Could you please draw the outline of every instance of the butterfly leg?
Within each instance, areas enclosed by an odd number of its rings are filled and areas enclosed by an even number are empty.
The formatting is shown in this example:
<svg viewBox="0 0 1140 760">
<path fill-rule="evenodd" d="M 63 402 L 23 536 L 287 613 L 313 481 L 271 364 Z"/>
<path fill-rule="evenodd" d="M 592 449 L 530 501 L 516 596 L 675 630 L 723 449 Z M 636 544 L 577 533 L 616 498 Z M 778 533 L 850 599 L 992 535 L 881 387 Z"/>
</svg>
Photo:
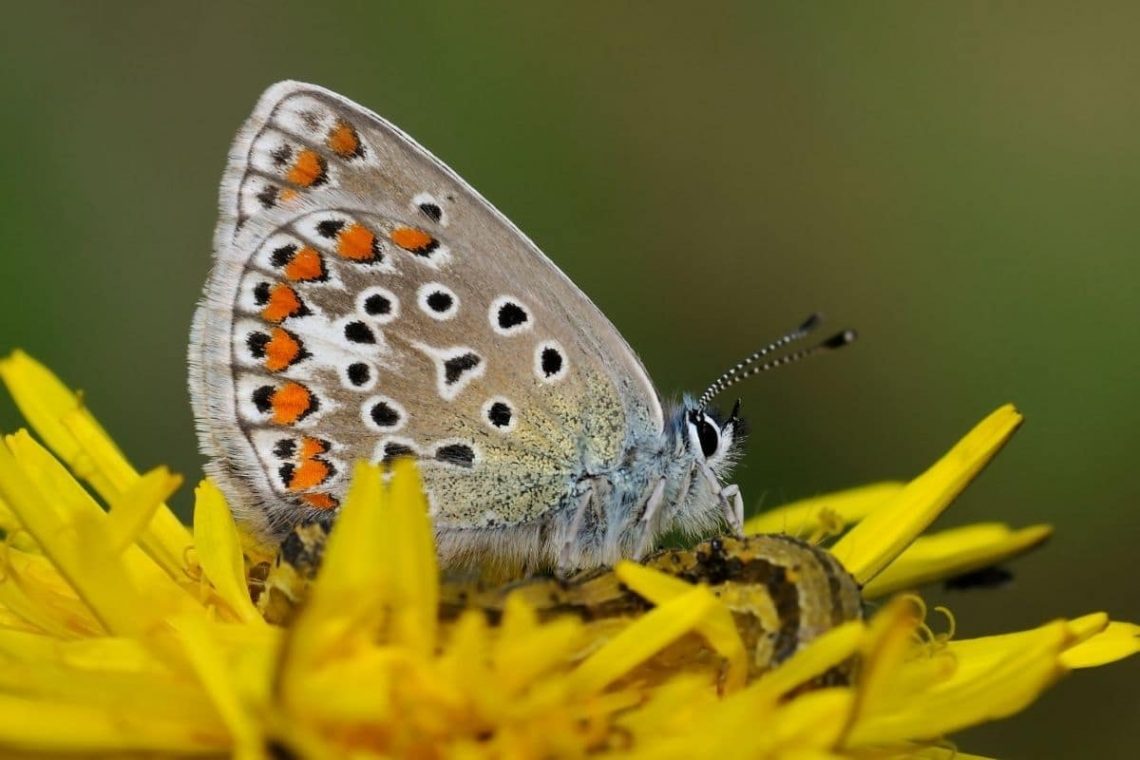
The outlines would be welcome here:
<svg viewBox="0 0 1140 760">
<path fill-rule="evenodd" d="M 660 477 L 651 492 L 642 515 L 639 520 L 648 527 L 664 500 L 664 494 L 666 482 L 666 478 Z"/>
<path fill-rule="evenodd" d="M 744 508 L 742 495 L 738 485 L 734 484 L 722 488 L 719 495 L 724 515 L 733 533 L 739 537 L 743 537 Z"/>
<path fill-rule="evenodd" d="M 568 577 L 576 568 L 577 564 L 574 560 L 574 550 L 579 539 L 579 535 L 586 512 L 594 498 L 594 490 L 592 486 L 580 495 L 570 524 L 570 528 L 559 553 L 557 572 L 559 577 Z"/>
<path fill-rule="evenodd" d="M 701 462 L 700 467 L 712 490 L 719 500 L 723 516 L 733 533 L 738 536 L 743 536 L 743 501 L 739 486 L 734 484 L 722 487 L 714 472 L 707 464 Z"/>
<path fill-rule="evenodd" d="M 664 502 L 666 479 L 662 476 L 653 487 L 645 506 L 643 513 L 639 519 L 641 530 L 641 535 L 635 557 L 638 561 L 653 548 L 652 544 L 656 534 L 654 530 L 653 521 L 661 506 Z"/>
</svg>

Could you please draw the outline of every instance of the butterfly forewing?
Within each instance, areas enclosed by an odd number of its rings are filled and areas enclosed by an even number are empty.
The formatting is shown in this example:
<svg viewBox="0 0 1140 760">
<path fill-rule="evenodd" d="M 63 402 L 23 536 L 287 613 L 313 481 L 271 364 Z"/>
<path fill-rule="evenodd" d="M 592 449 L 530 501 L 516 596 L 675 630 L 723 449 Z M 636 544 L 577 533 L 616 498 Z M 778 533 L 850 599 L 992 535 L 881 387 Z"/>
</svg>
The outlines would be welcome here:
<svg viewBox="0 0 1140 760">
<path fill-rule="evenodd" d="M 222 186 L 215 265 L 191 340 L 192 392 L 201 435 L 215 475 L 243 515 L 273 529 L 334 510 L 343 495 L 351 462 L 414 455 L 421 460 L 437 528 L 493 529 L 531 522 L 566 504 L 575 479 L 592 468 L 613 466 L 635 437 L 659 434 L 663 418 L 656 394 L 639 361 L 605 317 L 524 235 L 446 167 L 389 123 L 333 93 L 308 85 L 284 82 L 269 89 L 234 144 Z"/>
</svg>

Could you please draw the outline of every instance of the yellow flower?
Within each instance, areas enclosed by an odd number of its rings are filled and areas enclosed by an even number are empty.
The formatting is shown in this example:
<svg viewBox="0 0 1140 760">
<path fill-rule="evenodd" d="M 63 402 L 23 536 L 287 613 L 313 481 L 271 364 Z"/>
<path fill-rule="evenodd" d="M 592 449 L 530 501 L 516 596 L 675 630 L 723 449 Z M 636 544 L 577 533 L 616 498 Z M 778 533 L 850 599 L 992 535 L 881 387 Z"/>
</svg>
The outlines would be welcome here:
<svg viewBox="0 0 1140 760">
<path fill-rule="evenodd" d="M 19 352 L 0 363 L 0 376 L 46 448 L 24 431 L 6 437 L 0 451 L 0 750 L 33 754 L 209 754 L 243 757 L 575 757 L 587 754 L 661 757 L 952 757 L 941 738 L 961 728 L 1016 713 L 1070 669 L 1106 664 L 1138 651 L 1140 628 L 1097 613 L 995 637 L 952 642 L 928 633 L 920 603 L 905 595 L 883 604 L 869 620 L 844 622 L 819 636 L 778 666 L 749 676 L 749 657 L 727 608 L 710 590 L 631 562 L 615 567 L 616 577 L 655 606 L 607 629 L 568 616 L 545 620 L 521 594 L 508 596 L 495 622 L 475 608 L 441 624 L 438 569 L 418 473 L 410 462 L 396 462 L 387 479 L 376 466 L 359 465 L 307 599 L 287 625 L 266 623 L 250 596 L 241 536 L 219 491 L 207 481 L 197 487 L 193 531 L 183 527 L 163 503 L 180 481 L 163 468 L 139 476 L 75 395 L 32 359 Z M 791 505 L 754 519 L 748 529 L 820 537 L 854 524 L 831 550 L 864 586 L 868 598 L 990 564 L 1033 547 L 1050 533 L 1047 527 L 972 526 L 925 537 L 918 536 L 999 449 L 1021 421 L 1016 411 L 1005 406 L 983 421 L 931 469 L 908 484 L 881 484 Z M 712 665 L 647 674 L 645 666 L 681 640 L 697 641 Z M 824 675 L 854 661 L 855 677 L 828 681 Z"/>
</svg>

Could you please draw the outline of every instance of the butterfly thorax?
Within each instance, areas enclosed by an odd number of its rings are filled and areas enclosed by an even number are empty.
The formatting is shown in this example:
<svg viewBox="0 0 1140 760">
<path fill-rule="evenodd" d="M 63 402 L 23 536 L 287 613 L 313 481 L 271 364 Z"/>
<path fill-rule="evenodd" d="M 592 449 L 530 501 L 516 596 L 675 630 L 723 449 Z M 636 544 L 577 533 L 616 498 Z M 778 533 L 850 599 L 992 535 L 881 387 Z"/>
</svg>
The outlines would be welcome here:
<svg viewBox="0 0 1140 760">
<path fill-rule="evenodd" d="M 558 515 L 557 533 L 562 535 L 542 549 L 545 563 L 552 563 L 563 570 L 610 565 L 622 558 L 644 556 L 657 546 L 661 536 L 672 533 L 688 538 L 707 536 L 729 522 L 732 529 L 733 516 L 726 512 L 726 500 L 732 498 L 736 487 L 726 487 L 724 483 L 743 443 L 742 421 L 735 417 L 721 425 L 717 414 L 704 412 L 688 397 L 670 413 L 664 429 L 658 434 L 629 438 L 620 459 L 607 468 L 583 471 L 567 499 L 551 514 Z"/>
</svg>

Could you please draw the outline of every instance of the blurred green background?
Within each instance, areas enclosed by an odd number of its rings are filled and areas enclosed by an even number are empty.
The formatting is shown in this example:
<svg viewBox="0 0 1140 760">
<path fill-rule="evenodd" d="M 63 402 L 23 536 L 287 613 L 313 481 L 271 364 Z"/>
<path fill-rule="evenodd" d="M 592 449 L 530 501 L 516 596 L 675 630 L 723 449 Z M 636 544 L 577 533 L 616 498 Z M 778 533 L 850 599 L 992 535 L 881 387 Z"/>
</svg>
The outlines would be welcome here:
<svg viewBox="0 0 1140 760">
<path fill-rule="evenodd" d="M 1015 401 L 1029 420 L 1009 448 L 942 521 L 1052 522 L 1059 533 L 1043 552 L 1016 563 L 1014 584 L 997 590 L 931 594 L 956 610 L 960 636 L 990 633 L 1098 609 L 1138 621 L 1138 447 L 1140 172 L 1140 6 L 986 3 L 742 4 L 717 10 L 655 4 L 472 4 L 432 3 L 39 3 L 7 6 L 0 47 L 0 350 L 23 346 L 77 387 L 141 468 L 167 462 L 194 480 L 200 473 L 185 385 L 184 355 L 190 316 L 208 269 L 218 181 L 230 139 L 266 85 L 293 77 L 326 85 L 384 114 L 449 163 L 527 232 L 606 312 L 639 352 L 665 395 L 702 388 L 717 372 L 816 308 L 861 330 L 862 341 L 850 350 L 752 381 L 740 391 L 755 430 L 739 479 L 752 508 L 871 480 L 914 475 L 1000 402 Z M 1112 668 L 1076 674 L 1024 715 L 955 737 L 963 749 L 1012 757 L 1133 757 L 1140 720 L 1140 658 Z M 0 426 L 11 431 L 19 419 L 4 400 Z"/>
</svg>

